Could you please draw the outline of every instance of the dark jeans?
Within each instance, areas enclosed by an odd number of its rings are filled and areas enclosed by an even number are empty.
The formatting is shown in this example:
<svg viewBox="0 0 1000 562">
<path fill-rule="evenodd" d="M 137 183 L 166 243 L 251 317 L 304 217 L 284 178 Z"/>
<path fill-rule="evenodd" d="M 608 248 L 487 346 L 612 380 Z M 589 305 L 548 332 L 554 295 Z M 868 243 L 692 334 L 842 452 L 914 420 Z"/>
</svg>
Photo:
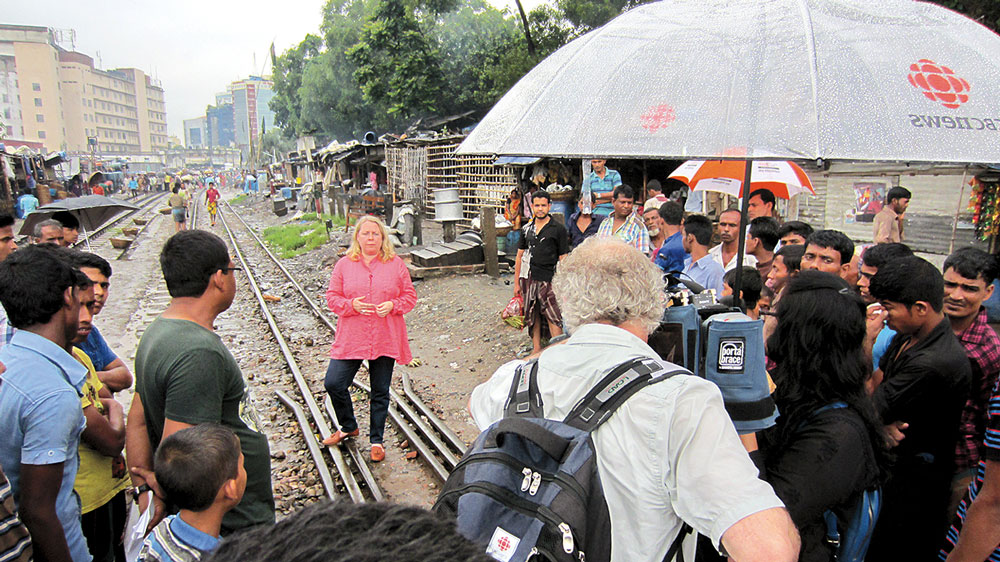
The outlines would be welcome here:
<svg viewBox="0 0 1000 562">
<path fill-rule="evenodd" d="M 89 550 L 95 562 L 125 562 L 125 554 L 122 540 L 127 516 L 126 491 L 122 491 L 105 504 L 81 516 L 82 531 L 87 541 Z"/>
<path fill-rule="evenodd" d="M 329 364 L 324 383 L 333 405 L 340 428 L 343 432 L 350 432 L 358 428 L 349 391 L 348 390 L 362 362 L 358 359 L 331 359 Z M 384 429 L 390 401 L 389 395 L 391 378 L 394 365 L 394 358 L 383 356 L 373 360 L 368 360 L 371 391 L 370 400 L 371 409 L 370 416 L 370 431 L 369 436 L 371 444 L 379 444 L 383 442 Z"/>
</svg>

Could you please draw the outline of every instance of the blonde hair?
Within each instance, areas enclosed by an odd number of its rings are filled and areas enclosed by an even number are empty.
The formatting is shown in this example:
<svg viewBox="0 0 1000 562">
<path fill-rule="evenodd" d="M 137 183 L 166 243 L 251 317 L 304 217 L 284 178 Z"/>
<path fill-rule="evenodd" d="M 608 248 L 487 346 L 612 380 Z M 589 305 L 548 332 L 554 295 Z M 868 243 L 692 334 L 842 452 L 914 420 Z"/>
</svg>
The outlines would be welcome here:
<svg viewBox="0 0 1000 562">
<path fill-rule="evenodd" d="M 382 262 L 387 262 L 396 256 L 393 244 L 389 237 L 388 231 L 382 220 L 375 216 L 368 215 L 359 218 L 355 226 L 352 236 L 352 242 L 346 254 L 347 257 L 353 261 L 358 261 L 361 256 L 361 248 L 358 239 L 358 233 L 363 225 L 370 222 L 376 224 L 382 236 L 382 244 L 377 255 Z"/>
</svg>

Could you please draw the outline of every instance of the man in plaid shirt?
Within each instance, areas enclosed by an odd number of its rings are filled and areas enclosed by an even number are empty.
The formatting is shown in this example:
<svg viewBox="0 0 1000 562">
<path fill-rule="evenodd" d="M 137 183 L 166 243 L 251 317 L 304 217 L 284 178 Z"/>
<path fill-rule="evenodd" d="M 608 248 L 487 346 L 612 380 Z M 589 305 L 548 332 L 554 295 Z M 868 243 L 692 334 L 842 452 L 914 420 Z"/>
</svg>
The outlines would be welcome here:
<svg viewBox="0 0 1000 562">
<path fill-rule="evenodd" d="M 630 186 L 623 184 L 614 189 L 612 202 L 614 207 L 613 213 L 601 223 L 597 233 L 598 237 L 617 237 L 634 247 L 647 256 L 650 254 L 650 240 L 648 232 L 642 220 L 633 213 L 635 197 L 634 191 Z"/>
<path fill-rule="evenodd" d="M 988 404 L 1000 371 L 1000 339 L 987 323 L 986 312 L 981 304 L 992 295 L 997 265 L 993 256 L 979 249 L 968 247 L 954 252 L 944 262 L 944 312 L 949 319 L 953 330 L 969 356 L 973 376 L 968 400 L 962 412 L 955 457 L 955 477 L 952 484 L 952 497 L 949 511 L 953 513 L 973 477 L 983 451 Z"/>
</svg>

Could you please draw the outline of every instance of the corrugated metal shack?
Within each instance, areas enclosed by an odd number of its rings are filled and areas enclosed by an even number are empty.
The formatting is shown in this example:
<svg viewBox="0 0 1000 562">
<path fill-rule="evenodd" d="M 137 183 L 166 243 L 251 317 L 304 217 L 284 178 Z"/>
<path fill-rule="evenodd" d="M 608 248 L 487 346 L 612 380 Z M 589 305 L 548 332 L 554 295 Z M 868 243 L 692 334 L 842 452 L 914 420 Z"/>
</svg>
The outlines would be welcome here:
<svg viewBox="0 0 1000 562">
<path fill-rule="evenodd" d="M 914 251 L 936 254 L 949 254 L 956 248 L 972 244 L 985 248 L 985 244 L 976 239 L 968 204 L 971 192 L 968 183 L 981 168 L 939 165 L 871 164 L 832 164 L 828 170 L 807 169 L 816 192 L 815 197 L 799 197 L 787 218 L 797 218 L 818 227 L 840 230 L 857 242 L 870 243 L 873 237 L 873 217 L 890 188 L 899 185 L 909 189 L 913 196 L 906 214 L 904 240 Z"/>
</svg>

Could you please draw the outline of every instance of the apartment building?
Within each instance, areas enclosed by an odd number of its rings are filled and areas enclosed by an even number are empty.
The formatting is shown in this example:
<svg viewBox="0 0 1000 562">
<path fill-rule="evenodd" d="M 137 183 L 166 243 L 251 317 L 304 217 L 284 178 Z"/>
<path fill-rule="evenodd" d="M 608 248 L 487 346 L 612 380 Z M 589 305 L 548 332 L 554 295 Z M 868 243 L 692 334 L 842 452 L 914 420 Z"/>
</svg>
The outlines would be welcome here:
<svg viewBox="0 0 1000 562">
<path fill-rule="evenodd" d="M 0 81 L 0 100 L 5 128 L 4 133 L 11 138 L 39 142 L 52 149 L 60 149 L 65 141 L 65 126 L 63 118 L 58 59 L 58 50 L 51 29 L 37 26 L 0 25 L 0 67 L 4 74 L 4 79 Z"/>
<path fill-rule="evenodd" d="M 163 87 L 142 71 L 134 68 L 104 70 L 96 67 L 92 58 L 85 54 L 64 49 L 55 42 L 52 30 L 43 27 L 0 25 L 0 109 L 7 135 L 13 138 L 43 142 L 48 150 L 65 150 L 75 152 L 88 152 L 92 149 L 101 154 L 122 155 L 153 152 L 165 149 L 167 145 L 166 107 Z"/>
</svg>

